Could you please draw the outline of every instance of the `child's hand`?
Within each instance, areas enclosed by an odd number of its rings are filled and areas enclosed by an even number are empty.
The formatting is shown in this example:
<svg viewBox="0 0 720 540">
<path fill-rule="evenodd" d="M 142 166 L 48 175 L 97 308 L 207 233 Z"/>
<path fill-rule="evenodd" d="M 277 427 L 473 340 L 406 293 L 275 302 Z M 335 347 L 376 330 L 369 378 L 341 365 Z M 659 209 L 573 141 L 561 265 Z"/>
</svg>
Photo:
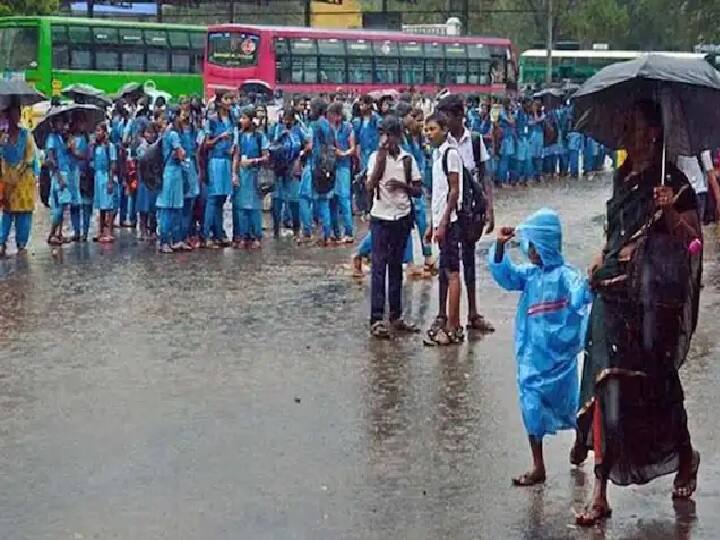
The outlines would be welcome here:
<svg viewBox="0 0 720 540">
<path fill-rule="evenodd" d="M 502 244 L 506 244 L 509 241 L 515 236 L 515 227 L 502 227 L 498 230 L 497 237 L 497 241 Z"/>
</svg>

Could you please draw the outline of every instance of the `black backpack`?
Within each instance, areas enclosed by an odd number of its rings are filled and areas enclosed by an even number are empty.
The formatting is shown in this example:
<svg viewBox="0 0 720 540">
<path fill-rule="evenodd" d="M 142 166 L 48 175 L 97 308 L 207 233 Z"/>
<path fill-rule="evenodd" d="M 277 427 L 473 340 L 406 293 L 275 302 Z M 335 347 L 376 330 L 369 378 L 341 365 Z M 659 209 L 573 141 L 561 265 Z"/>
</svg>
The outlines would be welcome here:
<svg viewBox="0 0 720 540">
<path fill-rule="evenodd" d="M 319 128 L 319 133 L 321 134 L 317 160 L 313 169 L 313 188 L 319 194 L 325 194 L 334 189 L 335 182 L 336 157 L 334 139 L 328 142 L 325 132 Z"/>
<path fill-rule="evenodd" d="M 471 243 L 477 242 L 481 237 L 483 233 L 485 224 L 485 217 L 487 206 L 484 190 L 482 185 L 468 168 L 463 165 L 462 192 L 460 195 L 461 206 L 456 211 L 461 232 L 461 237 L 464 242 Z M 444 174 L 448 175 L 447 155 L 450 149 L 449 147 L 442 156 L 442 166 Z M 475 158 L 476 160 L 481 158 L 479 151 Z M 475 145 L 472 146 L 475 154 Z"/>
<path fill-rule="evenodd" d="M 153 191 L 157 191 L 162 184 L 163 170 L 165 165 L 162 153 L 162 137 L 160 137 L 153 143 L 147 145 L 144 153 L 136 159 L 142 182 L 146 185 L 149 190 Z"/>
</svg>

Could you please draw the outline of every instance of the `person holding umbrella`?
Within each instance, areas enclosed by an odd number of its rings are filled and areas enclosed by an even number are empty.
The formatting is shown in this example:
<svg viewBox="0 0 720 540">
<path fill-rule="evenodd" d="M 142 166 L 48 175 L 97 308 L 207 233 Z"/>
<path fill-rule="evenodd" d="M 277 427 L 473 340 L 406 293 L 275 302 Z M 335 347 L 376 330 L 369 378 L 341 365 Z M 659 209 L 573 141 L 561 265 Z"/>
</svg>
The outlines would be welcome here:
<svg viewBox="0 0 720 540">
<path fill-rule="evenodd" d="M 15 226 L 15 239 L 19 255 L 25 252 L 31 231 L 32 217 L 35 201 L 35 176 L 33 170 L 36 150 L 34 139 L 30 131 L 20 126 L 21 111 L 19 103 L 9 105 L 0 118 L 0 165 L 2 173 L 0 177 L 0 205 L 3 211 L 0 223 L 0 257 L 5 256 L 7 242 L 13 222 Z"/>
<path fill-rule="evenodd" d="M 47 138 L 45 146 L 45 161 L 51 176 L 50 204 L 52 212 L 51 228 L 48 240 L 49 245 L 58 246 L 64 242 L 62 237 L 63 219 L 65 211 L 73 204 L 79 205 L 80 200 L 79 185 L 75 194 L 75 185 L 70 183 L 71 157 L 66 138 L 66 119 L 63 114 L 57 114 L 50 119 L 50 127 L 51 131 Z"/>
<path fill-rule="evenodd" d="M 707 63 L 651 55 L 608 67 L 586 82 L 574 99 L 579 131 L 612 148 L 626 148 L 628 158 L 615 174 L 612 196 L 607 205 L 606 244 L 589 269 L 590 283 L 595 295 L 589 323 L 578 413 L 578 436 L 570 461 L 579 465 L 591 448 L 594 452 L 596 478 L 592 498 L 585 511 L 577 515 L 577 524 L 589 527 L 612 515 L 607 496 L 607 480 L 619 485 L 644 484 L 662 475 L 675 473 L 672 498 L 689 499 L 697 488 L 700 455 L 693 446 L 689 433 L 682 386 L 678 372 L 685 360 L 697 324 L 702 257 L 702 234 L 698 217 L 696 196 L 684 174 L 672 163 L 678 155 L 695 155 L 705 148 L 719 146 L 717 130 L 720 102 L 720 75 Z"/>
</svg>

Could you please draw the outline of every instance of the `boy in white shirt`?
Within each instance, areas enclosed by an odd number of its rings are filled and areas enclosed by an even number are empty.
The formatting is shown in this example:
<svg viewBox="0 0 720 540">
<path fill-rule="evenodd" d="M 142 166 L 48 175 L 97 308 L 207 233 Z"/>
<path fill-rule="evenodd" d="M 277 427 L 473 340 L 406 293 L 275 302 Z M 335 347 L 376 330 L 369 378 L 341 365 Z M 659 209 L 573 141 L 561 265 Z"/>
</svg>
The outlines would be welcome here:
<svg viewBox="0 0 720 540">
<path fill-rule="evenodd" d="M 462 342 L 463 335 L 459 320 L 461 287 L 459 271 L 460 267 L 460 233 L 457 212 L 461 202 L 463 164 L 456 145 L 448 140 L 448 120 L 445 114 L 437 111 L 425 120 L 425 132 L 428 139 L 435 149 L 433 155 L 432 180 L 431 225 L 426 236 L 428 243 L 434 239 L 439 245 L 440 251 L 439 272 L 444 275 L 448 282 L 447 305 L 447 321 L 444 327 L 433 326 L 427 333 L 425 344 L 431 346 L 452 344 Z"/>
</svg>

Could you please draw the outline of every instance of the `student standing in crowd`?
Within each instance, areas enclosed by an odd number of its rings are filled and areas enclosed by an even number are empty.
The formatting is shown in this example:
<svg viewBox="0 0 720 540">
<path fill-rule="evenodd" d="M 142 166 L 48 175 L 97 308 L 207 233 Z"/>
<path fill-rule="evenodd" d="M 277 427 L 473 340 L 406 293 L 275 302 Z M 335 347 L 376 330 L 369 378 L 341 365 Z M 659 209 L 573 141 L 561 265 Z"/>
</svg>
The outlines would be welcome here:
<svg viewBox="0 0 720 540">
<path fill-rule="evenodd" d="M 459 276 L 461 232 L 457 215 L 462 187 L 463 164 L 456 146 L 448 140 L 448 120 L 443 112 L 435 112 L 426 120 L 425 131 L 430 142 L 434 146 L 432 176 L 431 222 L 426 239 L 429 244 L 433 240 L 438 243 L 440 251 L 439 273 L 443 276 L 441 280 L 446 283 L 447 291 L 445 295 L 447 304 L 441 311 L 447 314 L 447 318 L 430 330 L 425 341 L 426 345 L 448 345 L 462 342 L 464 337 L 460 321 L 460 307 L 461 285 Z"/>
<path fill-rule="evenodd" d="M 51 227 L 48 243 L 55 246 L 60 245 L 64 242 L 63 235 L 63 220 L 65 211 L 68 210 L 73 200 L 73 194 L 69 185 L 70 157 L 66 140 L 65 121 L 60 115 L 52 119 L 51 130 L 46 142 L 45 154 L 46 164 L 51 176 L 50 204 L 52 212 Z M 79 205 L 79 185 L 76 199 Z"/>
<path fill-rule="evenodd" d="M 382 128 L 384 139 L 378 150 L 371 155 L 368 162 L 367 192 L 373 196 L 371 215 L 372 247 L 371 313 L 371 336 L 381 339 L 390 338 L 391 331 L 399 333 L 417 333 L 416 327 L 402 320 L 402 289 L 403 273 L 402 264 L 403 254 L 412 223 L 412 207 L 411 198 L 421 193 L 421 176 L 413 157 L 401 149 L 402 126 L 396 116 L 388 115 L 383 119 Z M 384 321 L 386 296 L 389 301 L 389 325 Z"/>
<path fill-rule="evenodd" d="M 156 210 L 156 201 L 159 188 L 162 182 L 162 168 L 149 167 L 145 169 L 139 169 L 137 196 L 137 208 L 139 216 L 139 227 L 138 240 L 155 240 L 157 227 Z M 157 129 L 155 123 L 149 123 L 145 129 L 144 137 L 139 146 L 137 152 L 138 160 L 142 159 L 152 146 L 156 144 L 158 137 Z"/>
<path fill-rule="evenodd" d="M 179 115 L 174 121 L 171 127 L 164 132 L 162 139 L 162 145 L 164 165 L 162 186 L 156 201 L 156 205 L 158 213 L 160 242 L 159 249 L 161 253 L 172 253 L 176 251 L 188 251 L 192 248 L 183 241 L 182 226 L 182 216 L 184 205 L 184 188 L 186 173 L 182 170 L 185 165 L 186 155 L 182 145 L 180 134 L 182 130 L 182 125 Z"/>
<path fill-rule="evenodd" d="M 184 201 L 181 224 L 182 228 L 181 235 L 184 243 L 194 248 L 198 246 L 197 232 L 193 226 L 196 203 L 200 194 L 197 159 L 198 149 L 198 127 L 193 120 L 191 113 L 190 100 L 184 97 L 180 104 L 179 122 L 181 130 L 180 135 L 181 142 L 186 158 L 183 164 L 184 184 Z"/>
<path fill-rule="evenodd" d="M 370 155 L 377 150 L 380 136 L 379 134 L 380 116 L 374 109 L 372 96 L 364 95 L 360 98 L 360 117 L 354 121 L 353 127 L 354 127 L 357 152 L 361 170 L 367 170 Z M 365 186 L 359 185 L 357 189 L 356 198 L 356 205 L 358 210 L 363 216 L 367 214 L 368 210 L 368 199 L 369 195 L 365 191 Z"/>
<path fill-rule="evenodd" d="M 34 139 L 30 131 L 20 126 L 21 113 L 19 104 L 11 104 L 3 113 L 4 128 L 0 134 L 0 169 L 2 173 L 0 180 L 0 208 L 2 208 L 2 217 L 0 223 L 0 258 L 6 255 L 7 242 L 14 223 L 15 229 L 15 242 L 19 254 L 26 252 L 31 230 L 35 199 L 35 178 L 33 171 L 36 149 Z"/>
<path fill-rule="evenodd" d="M 94 206 L 98 211 L 98 226 L 97 235 L 93 240 L 103 243 L 110 243 L 114 241 L 113 231 L 115 215 L 119 207 L 119 184 L 117 176 L 118 164 L 118 145 L 109 141 L 106 124 L 102 123 L 95 128 L 95 139 L 90 152 L 91 157 L 90 166 L 94 173 L 95 186 L 94 191 Z"/>
<path fill-rule="evenodd" d="M 306 135 L 292 108 L 288 106 L 284 111 L 280 122 L 276 124 L 273 130 L 273 144 L 278 147 L 280 156 L 274 161 L 273 165 L 276 176 L 276 188 L 272 195 L 272 206 L 273 226 L 275 237 L 280 237 L 280 229 L 286 213 L 289 214 L 291 227 L 296 239 L 300 236 L 300 220 L 299 201 L 300 171 L 299 156 L 303 146 Z"/>
<path fill-rule="evenodd" d="M 233 136 L 234 124 L 230 110 L 232 106 L 232 94 L 225 94 L 218 104 L 217 115 L 208 119 L 206 130 L 206 139 L 205 143 L 209 151 L 207 198 L 204 216 L 202 247 L 212 248 L 229 246 L 223 227 L 223 205 L 232 192 L 232 163 L 234 147 L 233 142 Z"/>
<path fill-rule="evenodd" d="M 235 160 L 233 166 L 233 194 L 232 198 L 233 218 L 233 247 L 239 248 L 260 249 L 262 236 L 262 203 L 258 183 L 259 167 L 267 161 L 269 146 L 267 139 L 263 133 L 256 131 L 254 123 L 255 109 L 251 106 L 245 106 L 240 113 L 240 130 L 237 135 Z"/>
<path fill-rule="evenodd" d="M 457 148 L 464 166 L 483 186 L 486 202 L 487 233 L 491 233 L 494 228 L 494 213 L 492 184 L 485 176 L 485 164 L 489 158 L 481 137 L 477 135 L 473 136 L 465 127 L 463 123 L 464 115 L 464 104 L 461 98 L 455 95 L 449 95 L 438 103 L 437 110 L 446 115 L 449 129 L 448 141 Z M 476 263 L 475 259 L 476 243 L 464 241 L 461 248 L 462 266 L 468 301 L 468 318 L 467 329 L 483 332 L 491 332 L 495 329 L 479 312 L 477 307 L 476 286 Z M 447 303 L 448 284 L 446 279 L 441 272 L 440 276 L 439 311 L 434 325 L 440 328 L 445 326 L 447 319 L 445 311 Z"/>
<path fill-rule="evenodd" d="M 351 160 L 356 151 L 354 131 L 351 124 L 345 120 L 343 107 L 342 103 L 336 102 L 330 105 L 328 111 L 328 117 L 334 132 L 337 159 L 336 164 L 334 197 L 331 202 L 334 225 L 334 235 L 336 240 L 349 244 L 354 242 L 354 232 L 352 208 L 352 165 Z M 344 236 L 340 235 L 340 224 L 342 224 Z"/>
</svg>

